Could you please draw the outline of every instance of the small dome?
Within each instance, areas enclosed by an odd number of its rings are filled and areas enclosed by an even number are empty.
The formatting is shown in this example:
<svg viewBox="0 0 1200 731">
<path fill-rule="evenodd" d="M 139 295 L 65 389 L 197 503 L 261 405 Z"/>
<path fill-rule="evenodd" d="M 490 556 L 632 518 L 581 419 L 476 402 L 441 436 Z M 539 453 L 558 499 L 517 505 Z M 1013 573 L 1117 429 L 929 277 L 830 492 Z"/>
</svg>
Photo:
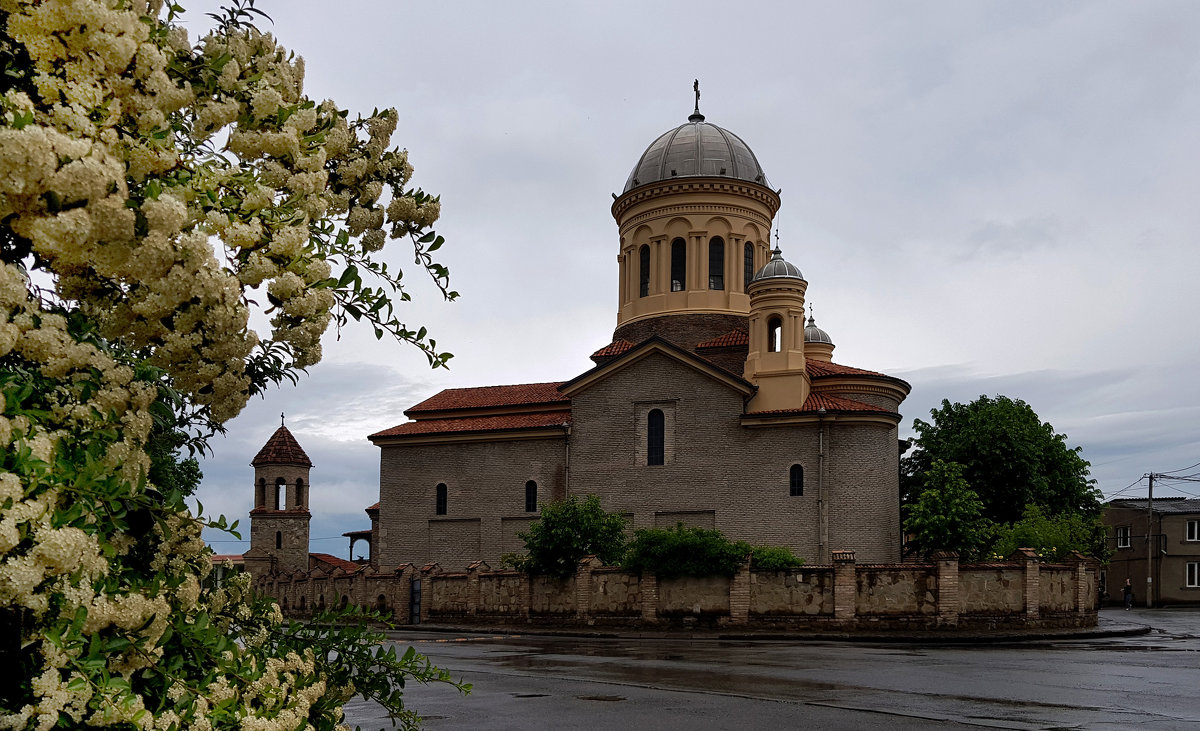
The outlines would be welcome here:
<svg viewBox="0 0 1200 731">
<path fill-rule="evenodd" d="M 704 121 L 704 116 L 697 111 L 690 116 L 688 122 L 662 134 L 646 149 L 629 175 L 623 193 L 648 184 L 679 177 L 728 177 L 756 183 L 769 188 L 767 179 L 753 152 L 741 138 L 728 130 Z"/>
<path fill-rule="evenodd" d="M 833 341 L 827 332 L 816 326 L 814 318 L 810 315 L 804 330 L 804 341 L 807 343 L 826 343 L 833 346 Z"/>
<path fill-rule="evenodd" d="M 773 250 L 771 260 L 752 276 L 751 282 L 774 278 L 791 278 L 803 280 L 804 278 L 800 270 L 794 265 L 783 259 L 781 250 L 777 247 Z"/>
</svg>

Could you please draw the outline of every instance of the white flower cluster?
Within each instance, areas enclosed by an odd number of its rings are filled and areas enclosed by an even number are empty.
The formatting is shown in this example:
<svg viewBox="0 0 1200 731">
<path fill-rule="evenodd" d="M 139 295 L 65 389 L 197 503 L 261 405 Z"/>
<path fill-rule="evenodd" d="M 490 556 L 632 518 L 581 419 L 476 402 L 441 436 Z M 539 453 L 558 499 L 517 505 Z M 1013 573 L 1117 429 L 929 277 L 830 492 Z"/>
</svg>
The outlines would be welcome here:
<svg viewBox="0 0 1200 731">
<path fill-rule="evenodd" d="M 269 634 L 283 621 L 277 607 L 266 617 L 251 617 L 248 577 L 206 593 L 200 586 L 210 566 L 197 521 L 181 513 L 135 535 L 107 514 L 74 513 L 73 496 L 124 486 L 113 513 L 141 494 L 151 466 L 146 449 L 158 387 L 129 356 L 165 372 L 165 381 L 219 425 L 243 409 L 253 385 L 247 371 L 261 338 L 249 326 L 252 302 L 270 302 L 271 339 L 284 345 L 294 367 L 315 364 L 337 300 L 330 264 L 380 249 L 387 238 L 413 234 L 433 224 L 440 212 L 437 199 L 404 189 L 413 175 L 406 152 L 388 149 L 398 118 L 392 109 L 352 123 L 332 102 L 317 103 L 303 96 L 304 67 L 269 35 L 247 27 L 209 34 L 192 47 L 185 31 L 161 18 L 162 0 L 0 0 L 10 49 L 29 54 L 27 76 L 0 93 L 0 219 L 30 254 L 0 261 L 0 357 L 22 364 L 47 386 L 35 409 L 8 413 L 0 392 L 0 448 L 23 468 L 0 472 L 0 609 L 21 613 L 24 627 L 56 627 L 55 641 L 27 631 L 22 640 L 41 658 L 30 704 L 0 715 L 0 729 L 90 725 L 209 729 L 216 714 L 225 713 L 244 729 L 294 729 L 304 724 L 315 701 L 330 694 L 345 698 L 354 688 L 328 688 L 311 654 L 270 658 Z M 241 636 L 223 663 L 253 672 L 179 685 L 175 709 L 154 713 L 130 683 L 159 665 L 167 637 L 204 623 Z M 103 659 L 102 670 L 82 661 L 88 641 L 122 639 Z M 122 574 L 122 561 L 140 551 L 153 576 Z M 330 235 L 332 220 L 360 242 L 354 251 Z M 236 163 L 205 148 L 223 138 Z M 58 469 L 64 460 L 78 468 L 78 473 Z"/>
</svg>

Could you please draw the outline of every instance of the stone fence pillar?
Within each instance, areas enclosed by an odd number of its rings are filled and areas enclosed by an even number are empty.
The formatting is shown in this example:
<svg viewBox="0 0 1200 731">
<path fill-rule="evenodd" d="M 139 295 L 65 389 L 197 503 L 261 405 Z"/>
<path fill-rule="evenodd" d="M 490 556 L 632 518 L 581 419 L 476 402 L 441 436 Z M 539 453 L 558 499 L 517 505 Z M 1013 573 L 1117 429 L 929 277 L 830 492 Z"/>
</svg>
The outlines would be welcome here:
<svg viewBox="0 0 1200 731">
<path fill-rule="evenodd" d="M 749 620 L 750 594 L 750 556 L 746 556 L 737 572 L 731 579 L 729 594 L 730 624 L 746 624 Z"/>
<path fill-rule="evenodd" d="M 834 567 L 834 618 L 838 623 L 851 624 L 856 620 L 857 584 L 855 554 L 853 550 L 833 550 L 831 554 Z"/>
<path fill-rule="evenodd" d="M 643 573 L 640 580 L 642 622 L 651 624 L 658 623 L 658 609 L 659 599 L 657 578 L 655 574 L 649 573 Z"/>
<path fill-rule="evenodd" d="M 1040 616 L 1040 579 L 1039 560 L 1035 550 L 1031 548 L 1018 548 L 1008 559 L 1012 561 L 1020 561 L 1024 563 L 1023 589 L 1025 604 L 1025 620 L 1036 619 Z"/>
<path fill-rule="evenodd" d="M 467 568 L 467 580 L 468 584 L 467 599 L 467 612 L 468 616 L 475 616 L 478 612 L 481 602 L 479 571 L 489 571 L 490 567 L 484 561 L 480 560 L 469 564 Z"/>
<path fill-rule="evenodd" d="M 392 612 L 396 622 L 400 624 L 412 624 L 411 611 L 412 582 L 417 575 L 415 567 L 410 563 L 405 562 L 394 570 L 393 590 L 391 594 L 392 600 Z"/>
<path fill-rule="evenodd" d="M 935 564 L 937 593 L 937 626 L 953 628 L 957 626 L 961 609 L 959 587 L 959 562 L 957 553 L 946 551 L 938 551 L 932 557 Z"/>
<path fill-rule="evenodd" d="M 422 580 L 421 589 L 420 622 L 423 624 L 428 621 L 435 595 L 433 584 L 436 579 L 436 575 L 441 573 L 441 566 L 437 563 L 431 563 L 422 567 L 420 574 Z"/>
<path fill-rule="evenodd" d="M 590 604 L 592 585 L 592 574 L 594 569 L 604 565 L 595 555 L 589 555 L 581 559 L 577 566 L 577 571 L 575 577 L 575 606 L 577 619 L 587 621 L 590 616 Z"/>
<path fill-rule="evenodd" d="M 1074 610 L 1078 613 L 1086 613 L 1094 610 L 1096 598 L 1095 593 L 1088 590 L 1088 572 L 1091 567 L 1092 560 L 1077 551 L 1073 551 L 1067 561 L 1074 565 Z"/>
</svg>

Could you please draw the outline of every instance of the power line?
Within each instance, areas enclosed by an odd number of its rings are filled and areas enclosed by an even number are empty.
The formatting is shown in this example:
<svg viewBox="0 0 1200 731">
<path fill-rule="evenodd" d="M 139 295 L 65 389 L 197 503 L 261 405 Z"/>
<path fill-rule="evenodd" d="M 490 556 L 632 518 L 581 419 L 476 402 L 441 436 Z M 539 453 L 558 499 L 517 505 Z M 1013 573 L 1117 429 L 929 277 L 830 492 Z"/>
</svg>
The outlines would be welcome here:
<svg viewBox="0 0 1200 731">
<path fill-rule="evenodd" d="M 1165 471 L 1158 474 L 1168 474 L 1176 472 L 1180 472 L 1192 469 L 1196 467 L 1200 467 L 1200 462 L 1198 462 L 1188 467 L 1167 471 Z"/>
</svg>

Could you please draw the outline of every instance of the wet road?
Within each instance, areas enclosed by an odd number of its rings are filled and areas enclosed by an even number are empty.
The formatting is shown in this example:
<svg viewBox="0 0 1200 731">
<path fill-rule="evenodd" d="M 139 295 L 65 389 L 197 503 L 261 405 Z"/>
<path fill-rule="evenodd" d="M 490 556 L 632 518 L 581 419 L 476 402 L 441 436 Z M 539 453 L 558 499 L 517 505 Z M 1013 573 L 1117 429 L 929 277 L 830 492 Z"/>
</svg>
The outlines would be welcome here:
<svg viewBox="0 0 1200 731">
<path fill-rule="evenodd" d="M 1143 636 L 977 646 L 933 646 L 861 643 L 655 639 L 583 639 L 512 635 L 481 636 L 407 632 L 399 645 L 413 644 L 437 664 L 476 686 L 469 697 L 441 687 L 409 687 L 406 701 L 427 718 L 428 729 L 757 729 L 761 728 L 872 729 L 1123 729 L 1135 726 L 1153 730 L 1200 728 L 1200 611 L 1142 610 L 1103 610 L 1103 620 L 1147 624 L 1156 630 Z M 368 728 L 391 727 L 377 706 L 358 700 L 347 707 L 349 722 Z"/>
</svg>

